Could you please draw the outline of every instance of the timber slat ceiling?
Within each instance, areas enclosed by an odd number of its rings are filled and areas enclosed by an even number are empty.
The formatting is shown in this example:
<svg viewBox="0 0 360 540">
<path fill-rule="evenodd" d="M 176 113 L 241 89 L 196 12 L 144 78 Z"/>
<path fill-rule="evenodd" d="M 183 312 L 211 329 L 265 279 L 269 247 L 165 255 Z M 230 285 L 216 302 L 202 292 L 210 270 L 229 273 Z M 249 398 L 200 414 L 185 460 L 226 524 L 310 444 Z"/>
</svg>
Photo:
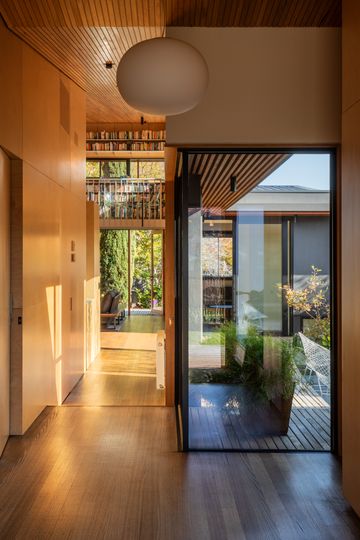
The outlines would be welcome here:
<svg viewBox="0 0 360 540">
<path fill-rule="evenodd" d="M 317 26 L 341 26 L 341 1 L 335 0 L 161 0 L 1 0 L 1 11 L 8 25 L 14 27 L 44 26 L 51 27 L 141 27 L 188 26 L 217 27 L 266 26 L 272 27 L 287 26 Z"/>
<path fill-rule="evenodd" d="M 116 87 L 116 70 L 118 61 L 129 48 L 140 41 L 161 35 L 161 31 L 152 27 L 125 28 L 95 27 L 90 28 L 84 27 L 71 28 L 65 27 L 54 28 L 44 27 L 15 28 L 17 34 L 87 92 L 87 122 L 139 122 L 141 114 L 127 105 L 121 97 Z M 148 122 L 164 121 L 164 117 L 144 115 Z M 113 69 L 106 69 L 104 64 L 108 59 L 115 62 Z"/>
<path fill-rule="evenodd" d="M 272 27 L 295 26 L 303 27 L 310 26 L 321 27 L 341 25 L 341 0 L 58 0 L 0 0 L 0 13 L 10 29 L 88 92 L 87 116 L 88 122 L 139 122 L 140 113 L 127 106 L 116 89 L 116 66 L 124 52 L 139 41 L 164 35 L 165 26 L 235 27 L 245 26 L 250 27 L 259 26 Z M 164 121 L 164 117 L 144 116 L 148 122 Z M 111 60 L 116 64 L 112 70 L 107 70 L 104 65 L 107 60 Z"/>
<path fill-rule="evenodd" d="M 290 157 L 290 154 L 228 154 L 230 153 L 220 154 L 211 153 L 207 154 L 193 154 L 189 156 L 189 170 L 190 174 L 201 175 L 202 197 L 202 205 L 204 209 L 212 209 L 213 213 L 217 211 L 221 213 L 228 209 L 243 197 Z M 231 192 L 230 187 L 230 176 L 237 176 L 237 192 Z"/>
</svg>

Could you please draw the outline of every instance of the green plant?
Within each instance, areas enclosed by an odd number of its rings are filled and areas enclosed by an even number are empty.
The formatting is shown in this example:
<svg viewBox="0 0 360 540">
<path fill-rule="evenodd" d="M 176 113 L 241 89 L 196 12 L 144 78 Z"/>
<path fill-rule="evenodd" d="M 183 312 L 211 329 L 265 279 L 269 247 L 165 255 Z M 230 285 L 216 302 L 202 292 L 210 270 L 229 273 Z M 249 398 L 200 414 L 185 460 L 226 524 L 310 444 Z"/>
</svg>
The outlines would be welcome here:
<svg viewBox="0 0 360 540">
<path fill-rule="evenodd" d="M 245 357 L 242 369 L 242 381 L 252 392 L 254 396 L 261 399 L 272 400 L 278 397 L 285 399 L 290 399 L 293 394 L 296 378 L 297 370 L 295 360 L 297 352 L 297 348 L 293 340 L 289 340 L 281 337 L 261 335 L 257 329 L 250 325 L 247 336 L 244 339 L 245 353 Z"/>
<path fill-rule="evenodd" d="M 331 330 L 330 317 L 330 307 L 328 299 L 328 287 L 324 286 L 320 274 L 322 270 L 312 265 L 312 272 L 309 278 L 306 286 L 298 289 L 293 288 L 287 285 L 283 286 L 279 285 L 278 288 L 282 292 L 289 307 L 294 309 L 295 312 L 305 314 L 310 318 L 311 322 L 303 331 L 307 336 L 325 347 L 330 348 L 330 334 Z"/>
<path fill-rule="evenodd" d="M 235 322 L 231 321 L 223 324 L 221 328 L 221 333 L 225 348 L 225 366 L 229 367 L 232 366 L 236 368 L 238 364 L 236 360 L 236 349 L 239 343 L 237 335 L 237 328 Z"/>
<path fill-rule="evenodd" d="M 136 252 L 134 258 L 134 265 L 133 288 L 136 293 L 136 302 L 138 307 L 147 308 L 151 308 L 151 263 L 152 235 L 152 231 L 139 231 L 133 231 L 132 240 L 136 242 Z M 153 235 L 153 297 L 160 305 L 162 301 L 162 243 L 161 234 Z"/>
<path fill-rule="evenodd" d="M 100 288 L 102 295 L 113 289 L 121 293 L 123 301 L 127 301 L 128 297 L 128 289 L 127 285 L 128 277 L 128 259 L 127 255 L 128 243 L 127 231 L 117 230 L 102 230 L 100 236 Z"/>
</svg>

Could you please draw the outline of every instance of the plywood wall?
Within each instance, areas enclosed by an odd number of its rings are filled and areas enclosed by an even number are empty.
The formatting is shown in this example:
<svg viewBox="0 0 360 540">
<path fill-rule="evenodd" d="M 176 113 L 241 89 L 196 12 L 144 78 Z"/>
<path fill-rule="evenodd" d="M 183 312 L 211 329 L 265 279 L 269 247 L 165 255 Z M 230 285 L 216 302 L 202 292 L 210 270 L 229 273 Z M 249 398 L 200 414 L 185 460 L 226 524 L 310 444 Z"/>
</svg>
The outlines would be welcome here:
<svg viewBox="0 0 360 540">
<path fill-rule="evenodd" d="M 6 443 L 9 433 L 9 404 L 10 394 L 9 390 L 10 378 L 10 160 L 0 148 L 0 456 Z"/>
<path fill-rule="evenodd" d="M 175 399 L 175 211 L 174 206 L 175 192 L 174 185 L 176 166 L 177 152 L 175 148 L 165 148 L 165 189 L 166 193 L 165 230 L 164 259 L 166 261 L 165 268 L 164 306 L 166 341 L 166 405 L 170 406 L 174 405 Z"/>
<path fill-rule="evenodd" d="M 97 204 L 93 202 L 86 202 L 87 228 L 86 272 L 86 368 L 93 362 L 100 351 L 100 255 L 100 236 L 99 209 Z"/>
<path fill-rule="evenodd" d="M 174 145 L 191 144 L 239 144 L 251 145 L 262 144 L 273 145 L 337 143 L 340 139 L 340 30 L 333 28 L 184 28 L 167 28 L 167 36 L 177 38 L 192 44 L 202 53 L 208 65 L 210 78 L 208 90 L 202 103 L 187 113 L 167 118 L 167 142 Z"/>
<path fill-rule="evenodd" d="M 360 3 L 355 0 L 343 0 L 343 100 L 342 123 L 342 173 L 341 177 L 342 197 L 341 223 L 342 229 L 342 308 L 342 408 L 342 433 L 343 486 L 345 496 L 360 516 L 360 363 L 360 303 L 357 297 L 360 290 L 360 171 L 360 28 Z"/>
<path fill-rule="evenodd" d="M 12 158 L 12 282 L 14 313 L 12 324 L 12 336 L 14 343 L 11 361 L 13 367 L 11 385 L 11 432 L 19 434 L 26 430 L 46 405 L 60 404 L 84 372 L 85 350 L 86 227 L 85 174 L 85 95 L 82 90 L 29 47 L 20 41 L 0 23 L 0 80 L 5 83 L 0 85 L 0 145 Z"/>
</svg>

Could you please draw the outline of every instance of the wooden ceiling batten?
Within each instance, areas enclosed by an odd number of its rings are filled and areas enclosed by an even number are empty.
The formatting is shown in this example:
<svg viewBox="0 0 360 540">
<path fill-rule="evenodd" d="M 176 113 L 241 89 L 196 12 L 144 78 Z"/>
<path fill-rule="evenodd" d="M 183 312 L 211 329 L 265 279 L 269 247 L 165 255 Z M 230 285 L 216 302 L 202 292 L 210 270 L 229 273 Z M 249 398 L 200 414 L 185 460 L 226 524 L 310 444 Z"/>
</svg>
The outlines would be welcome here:
<svg viewBox="0 0 360 540">
<path fill-rule="evenodd" d="M 7 25 L 11 30 L 86 91 L 88 96 L 87 121 L 138 121 L 141 114 L 130 107 L 123 101 L 116 87 L 116 67 L 123 54 L 134 45 L 143 40 L 164 35 L 164 29 L 168 26 L 229 27 L 316 27 L 341 26 L 341 0 L 148 0 L 0 0 L 0 12 Z M 145 115 L 146 122 L 164 121 L 164 117 Z M 108 60 L 115 62 L 114 70 L 106 70 L 104 64 Z"/>
<path fill-rule="evenodd" d="M 264 153 L 255 154 L 227 153 L 220 154 L 210 152 L 207 154 L 189 154 L 189 173 L 194 174 L 201 175 L 202 195 L 202 205 L 204 209 L 213 211 L 215 209 L 223 213 L 250 191 L 290 157 L 290 154 Z M 237 192 L 232 192 L 230 188 L 230 176 L 237 176 Z"/>
<path fill-rule="evenodd" d="M 93 27 L 140 27 L 153 26 L 157 27 L 172 26 L 232 27 L 243 26 L 341 26 L 341 2 L 337 0 L 199 0 L 122 0 L 59 0 L 55 2 L 48 0 L 1 0 L 0 7 L 4 18 L 9 27 L 40 26 L 44 25 L 55 27 L 61 26 L 74 27 L 80 26 Z"/>
</svg>

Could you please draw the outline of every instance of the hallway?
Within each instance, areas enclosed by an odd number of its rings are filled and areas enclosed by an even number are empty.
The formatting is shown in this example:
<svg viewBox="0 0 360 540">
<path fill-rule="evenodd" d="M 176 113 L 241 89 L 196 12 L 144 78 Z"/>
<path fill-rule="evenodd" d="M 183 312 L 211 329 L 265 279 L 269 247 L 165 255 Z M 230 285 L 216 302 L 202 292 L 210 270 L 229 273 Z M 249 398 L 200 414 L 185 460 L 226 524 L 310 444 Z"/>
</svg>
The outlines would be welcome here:
<svg viewBox="0 0 360 540">
<path fill-rule="evenodd" d="M 172 408 L 110 407 L 48 407 L 23 438 L 11 437 L 0 462 L 0 539 L 46 539 L 187 540 L 235 540 L 355 539 L 360 537 L 360 523 L 341 496 L 339 465 L 330 454 L 273 454 L 203 453 L 182 454 L 177 452 L 175 413 Z"/>
</svg>

